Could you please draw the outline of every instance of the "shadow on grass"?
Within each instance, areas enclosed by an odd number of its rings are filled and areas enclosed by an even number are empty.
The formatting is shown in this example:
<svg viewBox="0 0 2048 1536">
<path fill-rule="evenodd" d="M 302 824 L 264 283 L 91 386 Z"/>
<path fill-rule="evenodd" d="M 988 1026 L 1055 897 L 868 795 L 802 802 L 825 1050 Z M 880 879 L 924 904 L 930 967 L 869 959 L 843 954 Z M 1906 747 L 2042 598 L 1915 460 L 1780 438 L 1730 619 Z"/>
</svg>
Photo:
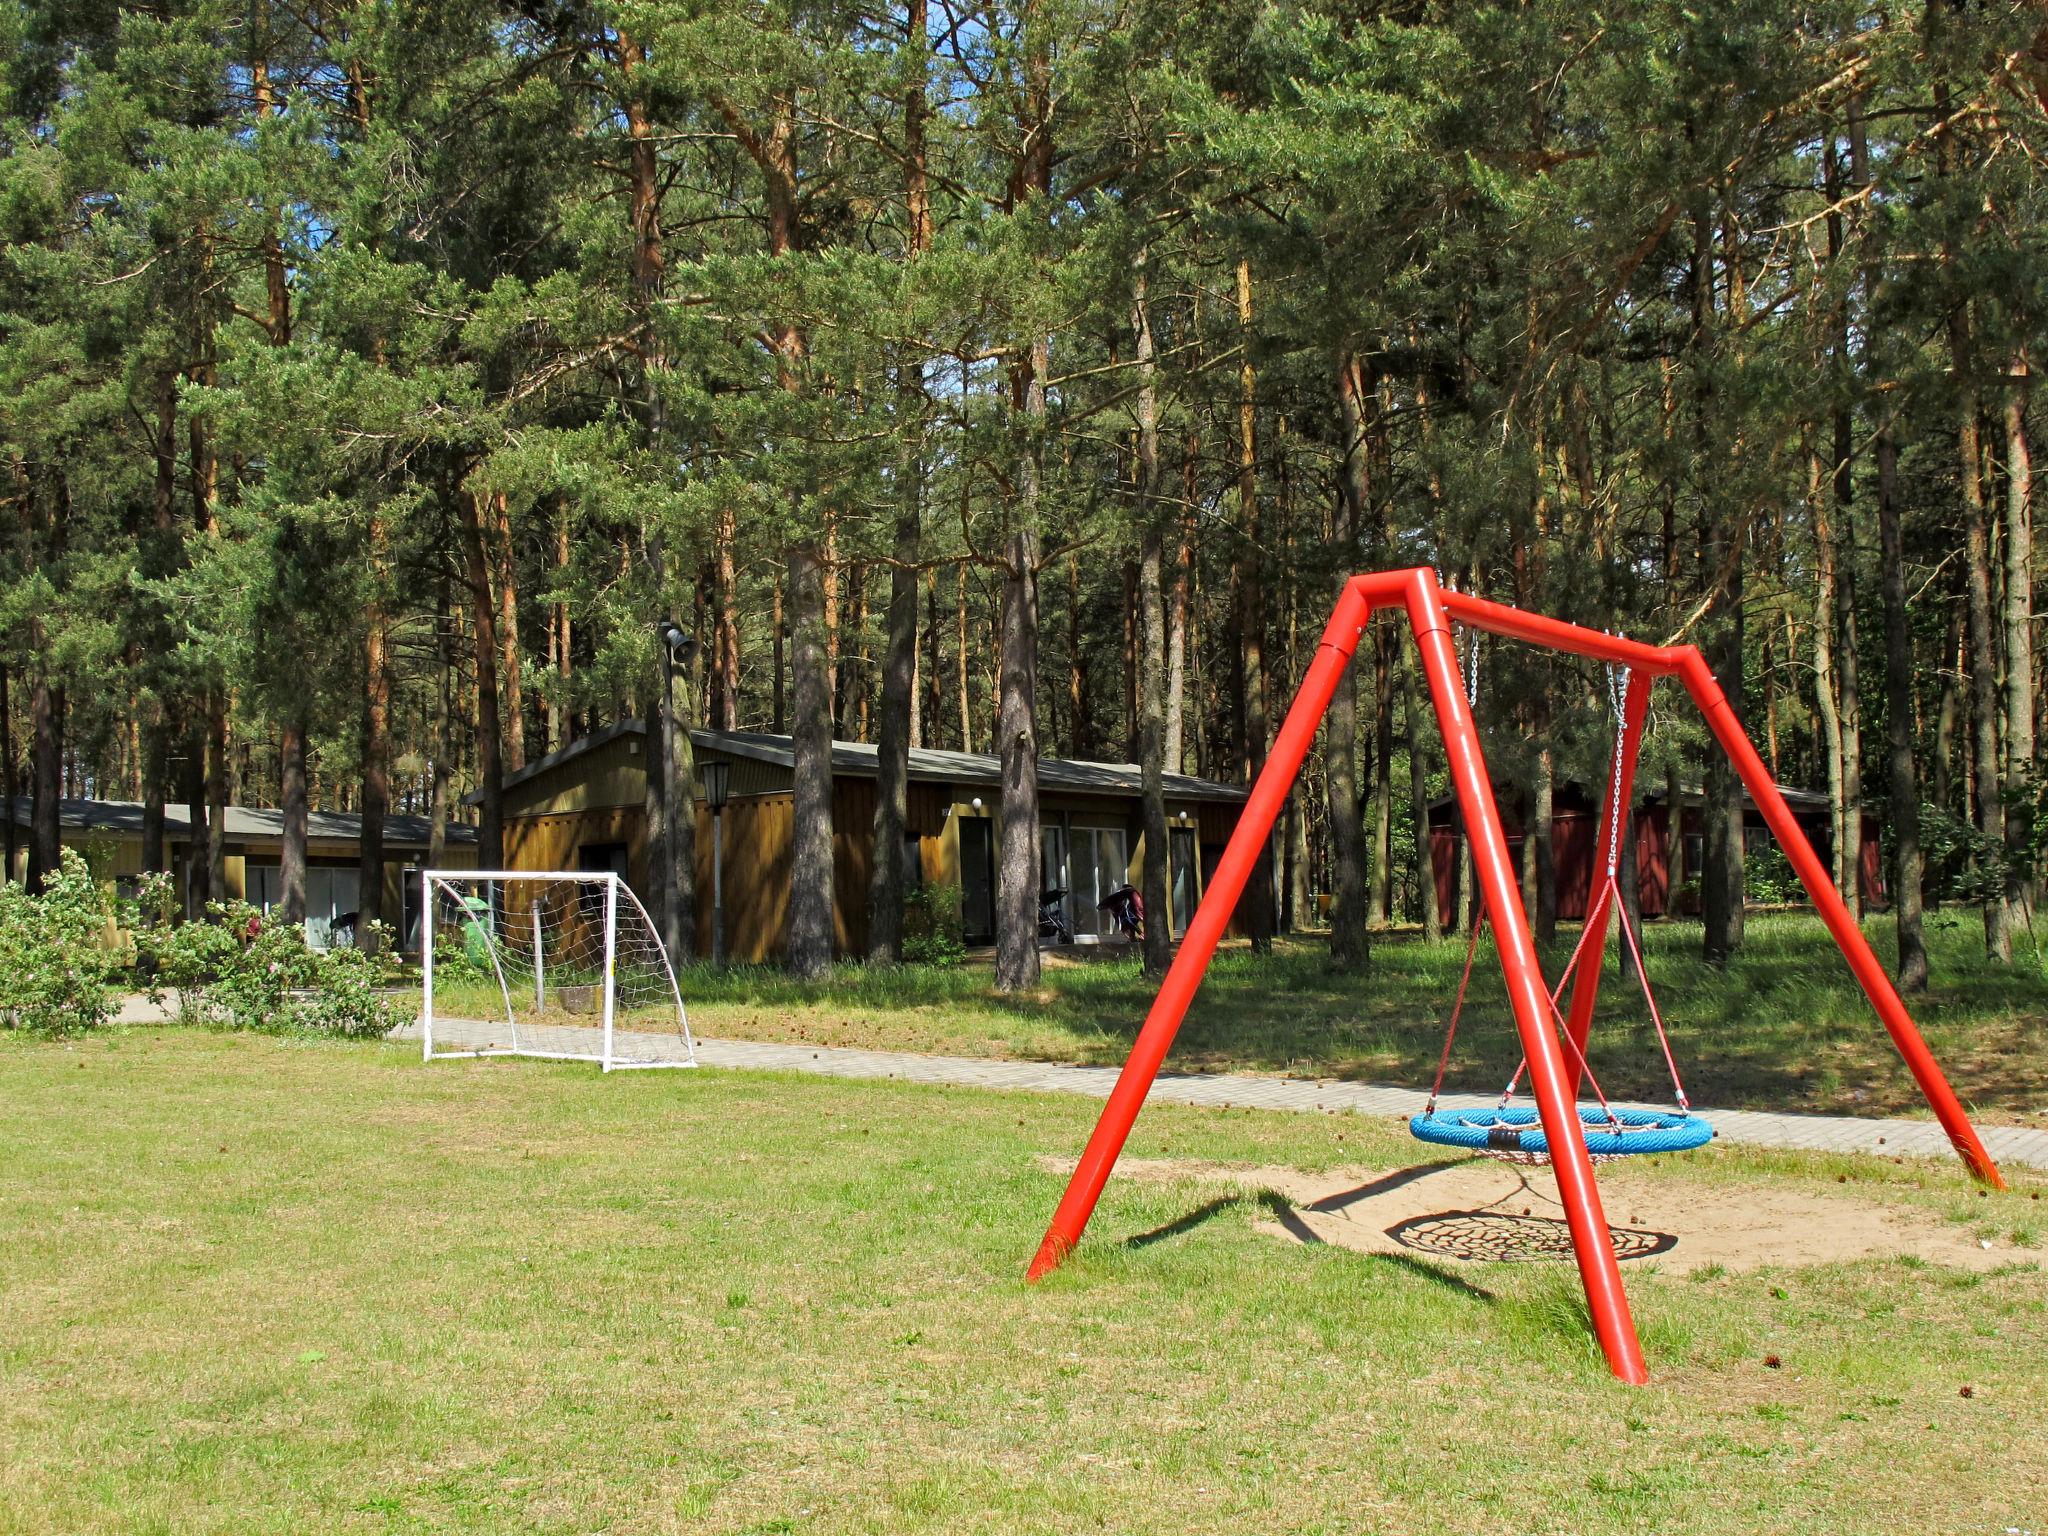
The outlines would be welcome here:
<svg viewBox="0 0 2048 1536">
<path fill-rule="evenodd" d="M 1242 1203 L 1243 1196 L 1231 1195 L 1214 1198 L 1167 1224 L 1126 1238 L 1121 1246 L 1129 1250 L 1138 1250 L 1181 1236 L 1198 1228 L 1214 1218 Z"/>
</svg>

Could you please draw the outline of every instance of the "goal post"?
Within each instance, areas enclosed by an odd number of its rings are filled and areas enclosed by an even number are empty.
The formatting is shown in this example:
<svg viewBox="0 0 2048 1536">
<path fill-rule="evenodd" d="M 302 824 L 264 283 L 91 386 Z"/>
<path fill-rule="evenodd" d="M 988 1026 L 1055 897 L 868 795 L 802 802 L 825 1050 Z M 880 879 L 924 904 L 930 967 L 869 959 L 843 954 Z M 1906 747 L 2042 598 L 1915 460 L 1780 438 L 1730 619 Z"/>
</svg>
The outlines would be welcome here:
<svg viewBox="0 0 2048 1536">
<path fill-rule="evenodd" d="M 677 977 L 651 917 L 633 889 L 615 873 L 430 870 L 421 873 L 422 1060 L 511 1056 L 598 1062 L 604 1070 L 696 1066 L 695 1050 Z"/>
</svg>

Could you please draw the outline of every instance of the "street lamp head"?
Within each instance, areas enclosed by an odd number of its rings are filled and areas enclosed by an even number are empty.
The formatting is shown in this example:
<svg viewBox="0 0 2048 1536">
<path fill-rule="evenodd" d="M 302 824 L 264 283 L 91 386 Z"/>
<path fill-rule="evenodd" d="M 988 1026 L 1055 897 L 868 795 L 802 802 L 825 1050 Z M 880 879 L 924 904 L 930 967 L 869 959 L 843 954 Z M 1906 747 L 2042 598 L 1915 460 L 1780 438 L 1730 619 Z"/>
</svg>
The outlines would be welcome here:
<svg viewBox="0 0 2048 1536">
<path fill-rule="evenodd" d="M 720 759 L 710 759 L 699 765 L 699 775 L 704 791 L 707 809 L 715 814 L 722 811 L 729 798 L 730 776 L 730 763 Z"/>
<path fill-rule="evenodd" d="M 678 665 L 685 664 L 694 652 L 697 643 L 694 637 L 687 634 L 670 618 L 665 617 L 658 622 L 657 633 L 668 653 L 671 661 Z"/>
</svg>

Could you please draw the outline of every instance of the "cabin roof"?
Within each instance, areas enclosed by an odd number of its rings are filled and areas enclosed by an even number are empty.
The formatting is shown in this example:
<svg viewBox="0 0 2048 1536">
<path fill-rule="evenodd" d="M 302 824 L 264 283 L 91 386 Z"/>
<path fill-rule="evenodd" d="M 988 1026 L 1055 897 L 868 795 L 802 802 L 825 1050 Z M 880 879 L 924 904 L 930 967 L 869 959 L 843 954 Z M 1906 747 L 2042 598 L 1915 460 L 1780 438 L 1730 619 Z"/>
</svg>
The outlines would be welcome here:
<svg viewBox="0 0 2048 1536">
<path fill-rule="evenodd" d="M 1041 758 L 1037 766 L 1040 790 L 1077 794 L 1136 795 L 1142 791 L 1142 769 L 1136 764 Z M 908 754 L 911 780 L 1001 788 L 1001 763 L 997 755 L 916 747 Z M 785 734 L 691 729 L 693 749 L 794 770 L 794 738 Z M 501 781 L 508 790 L 561 767 L 626 735 L 645 736 L 645 722 L 633 718 L 603 728 L 535 761 Z M 1169 773 L 1164 778 L 1165 793 L 1171 799 L 1236 804 L 1246 799 L 1244 788 L 1188 775 Z M 831 745 L 831 765 L 834 776 L 873 777 L 878 774 L 879 748 L 874 744 L 834 740 Z M 474 804 L 480 797 L 473 792 L 463 803 Z"/>
<path fill-rule="evenodd" d="M 145 808 L 139 800 L 63 799 L 59 807 L 60 827 L 69 831 L 141 836 Z M 283 812 L 280 808 L 231 806 L 225 808 L 226 837 L 231 840 L 283 838 Z M 307 821 L 308 838 L 315 841 L 360 841 L 363 820 L 359 814 L 309 810 Z M 385 817 L 384 835 L 387 845 L 426 848 L 431 840 L 431 824 L 428 817 L 393 813 Z M 191 835 L 191 817 L 188 805 L 177 803 L 164 806 L 165 835 L 180 839 Z M 477 836 L 476 828 L 450 822 L 444 832 L 449 844 L 474 844 Z M 14 821 L 23 828 L 31 825 L 33 809 L 31 796 L 17 796 L 13 803 Z"/>
</svg>

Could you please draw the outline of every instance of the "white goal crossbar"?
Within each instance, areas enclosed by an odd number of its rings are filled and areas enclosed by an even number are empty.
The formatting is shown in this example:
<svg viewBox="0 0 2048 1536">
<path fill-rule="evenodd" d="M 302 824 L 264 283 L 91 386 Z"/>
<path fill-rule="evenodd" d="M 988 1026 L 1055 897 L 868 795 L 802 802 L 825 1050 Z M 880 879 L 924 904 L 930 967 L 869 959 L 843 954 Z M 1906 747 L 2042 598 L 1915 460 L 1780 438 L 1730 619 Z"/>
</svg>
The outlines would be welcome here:
<svg viewBox="0 0 2048 1536">
<path fill-rule="evenodd" d="M 421 873 L 422 1036 L 424 1060 L 509 1056 L 601 1062 L 603 1070 L 696 1066 L 695 1050 L 677 978 L 652 920 L 632 888 L 614 873 L 430 870 Z M 452 922 L 437 975 L 437 919 Z"/>
</svg>

